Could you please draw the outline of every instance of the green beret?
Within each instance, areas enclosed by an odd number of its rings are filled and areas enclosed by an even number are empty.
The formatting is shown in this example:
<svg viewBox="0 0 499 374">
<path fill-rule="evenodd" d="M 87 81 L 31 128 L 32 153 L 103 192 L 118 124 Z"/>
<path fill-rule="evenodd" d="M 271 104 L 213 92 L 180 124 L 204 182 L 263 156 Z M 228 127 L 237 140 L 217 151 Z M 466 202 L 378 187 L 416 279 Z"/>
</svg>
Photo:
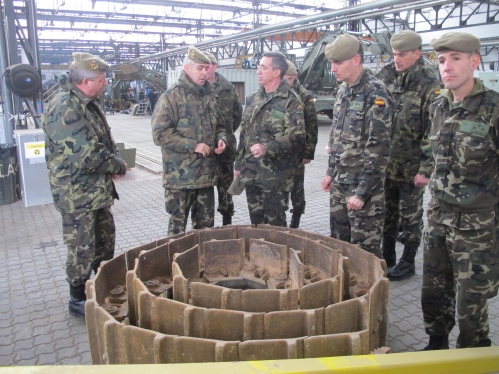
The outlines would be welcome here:
<svg viewBox="0 0 499 374">
<path fill-rule="evenodd" d="M 208 57 L 201 51 L 194 46 L 189 46 L 188 51 L 188 58 L 194 62 L 196 63 L 205 64 L 211 64 L 209 57 Z"/>
<path fill-rule="evenodd" d="M 334 42 L 327 44 L 325 50 L 325 54 L 329 60 L 339 62 L 347 60 L 353 58 L 358 52 L 360 44 L 359 40 L 353 36 L 346 33 L 339 36 Z"/>
<path fill-rule="evenodd" d="M 72 52 L 73 60 L 70 64 L 79 69 L 99 74 L 104 73 L 110 69 L 109 64 L 99 57 L 88 53 L 76 52 Z"/>
<path fill-rule="evenodd" d="M 402 52 L 412 51 L 418 49 L 422 44 L 422 39 L 419 34 L 413 31 L 409 30 L 403 30 L 398 33 L 392 36 L 390 43 L 393 49 Z"/>
<path fill-rule="evenodd" d="M 450 32 L 443 35 L 439 38 L 431 41 L 430 44 L 437 52 L 442 51 L 449 50 L 468 53 L 473 52 L 479 50 L 481 44 L 479 39 L 473 35 L 468 33 L 460 32 Z"/>
<path fill-rule="evenodd" d="M 209 58 L 211 64 L 218 64 L 218 62 L 215 56 L 211 53 L 207 51 L 202 52 Z"/>
<path fill-rule="evenodd" d="M 285 74 L 286 75 L 295 75 L 297 74 L 297 70 L 296 67 L 291 61 L 287 60 L 288 68 Z"/>
</svg>

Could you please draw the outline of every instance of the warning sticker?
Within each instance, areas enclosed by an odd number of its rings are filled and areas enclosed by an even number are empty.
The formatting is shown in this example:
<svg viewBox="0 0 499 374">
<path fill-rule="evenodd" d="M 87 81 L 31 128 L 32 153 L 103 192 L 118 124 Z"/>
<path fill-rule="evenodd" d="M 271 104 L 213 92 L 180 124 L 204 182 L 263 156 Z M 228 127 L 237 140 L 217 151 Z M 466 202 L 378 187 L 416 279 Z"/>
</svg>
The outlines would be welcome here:
<svg viewBox="0 0 499 374">
<path fill-rule="evenodd" d="M 25 155 L 27 159 L 34 158 L 45 157 L 45 142 L 43 141 L 41 142 L 28 142 L 24 144 L 25 150 Z"/>
</svg>

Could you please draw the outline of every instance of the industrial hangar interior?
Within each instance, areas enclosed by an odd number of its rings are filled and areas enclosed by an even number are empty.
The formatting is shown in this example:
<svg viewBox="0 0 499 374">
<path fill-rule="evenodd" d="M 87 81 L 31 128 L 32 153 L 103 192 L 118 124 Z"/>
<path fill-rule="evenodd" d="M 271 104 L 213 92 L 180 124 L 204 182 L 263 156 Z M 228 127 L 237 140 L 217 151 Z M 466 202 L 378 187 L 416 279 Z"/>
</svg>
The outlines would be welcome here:
<svg viewBox="0 0 499 374">
<path fill-rule="evenodd" d="M 255 78 L 260 55 L 267 51 L 282 51 L 303 72 L 313 65 L 314 47 L 344 32 L 358 36 L 366 47 L 365 63 L 376 72 L 391 60 L 390 35 L 404 29 L 414 30 L 422 36 L 424 54 L 428 64 L 435 64 L 435 54 L 431 52 L 430 41 L 446 32 L 460 30 L 480 37 L 482 61 L 479 73 L 497 73 L 499 67 L 499 0 L 471 1 L 425 0 L 410 2 L 399 0 L 365 1 L 275 0 L 126 0 L 104 1 L 37 0 L 17 1 L 2 0 L 2 20 L 0 40 L 2 73 L 11 66 L 21 63 L 30 65 L 41 73 L 43 91 L 31 98 L 19 97 L 2 81 L 3 119 L 0 143 L 12 141 L 12 130 L 40 127 L 40 113 L 57 84 L 58 75 L 65 71 L 74 51 L 86 52 L 100 56 L 113 67 L 109 76 L 114 92 L 109 92 L 109 102 L 106 113 L 113 121 L 113 134 L 119 126 L 119 117 L 125 115 L 117 104 L 132 81 L 134 89 L 153 87 L 161 91 L 178 79 L 189 44 L 214 54 L 219 62 L 219 72 L 246 80 L 246 89 L 241 88 L 240 98 L 246 94 L 251 80 Z M 3 226 L 13 228 L 12 221 L 23 223 L 41 237 L 38 242 L 23 230 L 1 231 L 11 247 L 19 251 L 17 257 L 5 250 L 1 253 L 9 268 L 0 279 L 9 285 L 9 296 L 0 305 L 3 316 L 0 320 L 0 365 L 87 365 L 96 361 L 88 347 L 89 339 L 84 321 L 72 319 L 66 312 L 66 283 L 61 277 L 65 249 L 60 239 L 59 222 L 53 222 L 53 206 L 25 207 L 0 207 Z M 117 245 L 119 253 L 161 237 L 145 224 L 147 213 L 135 197 L 152 193 L 137 182 L 129 182 L 130 192 L 123 192 L 124 201 L 134 201 L 117 207 L 119 231 L 129 231 Z M 391 302 L 393 327 L 388 328 L 388 341 L 394 352 L 407 352 L 419 349 L 424 338 L 420 321 L 413 322 L 412 315 L 420 313 L 412 307 L 396 309 Z M 390 290 L 391 299 L 400 298 L 417 305 L 420 277 L 413 282 L 404 282 L 399 288 Z M 44 269 L 36 269 L 25 274 L 19 263 L 27 252 L 35 258 L 41 254 L 53 262 Z M 311 72 L 303 77 L 316 85 L 317 96 L 327 89 L 329 65 L 321 66 L 324 79 L 318 80 Z M 499 344 L 498 321 L 499 310 L 497 299 L 490 311 L 493 346 Z M 135 122 L 150 138 L 149 115 L 133 117 L 126 114 L 126 121 Z M 317 222 L 312 211 L 303 226 L 313 232 Z M 325 157 L 317 157 L 315 175 L 323 175 Z M 165 220 L 163 202 L 159 200 L 158 207 L 157 220 Z M 38 297 L 29 298 L 30 287 L 41 287 Z M 323 207 L 325 202 L 314 197 L 311 202 Z M 147 182 L 149 178 L 137 170 L 132 171 Z M 498 90 L 498 81 L 491 78 L 492 88 Z M 51 284 L 53 274 L 57 274 L 56 287 Z M 97 359 L 107 364 L 108 356 Z M 25 244 L 22 236 L 34 241 Z M 144 233 L 134 227 L 142 224 Z M 46 231 L 56 239 L 42 235 Z M 118 131 L 117 140 L 124 135 Z M 316 239 L 312 234 L 307 240 Z"/>
</svg>

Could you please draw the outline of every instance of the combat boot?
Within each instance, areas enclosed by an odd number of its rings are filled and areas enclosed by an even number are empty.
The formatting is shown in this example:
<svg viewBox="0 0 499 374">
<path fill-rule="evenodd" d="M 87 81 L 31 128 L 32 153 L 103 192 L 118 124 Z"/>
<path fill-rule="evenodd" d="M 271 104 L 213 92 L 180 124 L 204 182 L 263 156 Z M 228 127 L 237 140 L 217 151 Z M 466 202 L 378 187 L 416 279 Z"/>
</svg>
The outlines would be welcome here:
<svg viewBox="0 0 499 374">
<path fill-rule="evenodd" d="M 292 215 L 291 222 L 289 227 L 292 228 L 299 228 L 300 221 L 301 215 L 301 213 L 294 212 Z"/>
<path fill-rule="evenodd" d="M 232 216 L 228 214 L 224 214 L 223 217 L 223 226 L 227 225 L 231 225 L 232 223 Z"/>
<path fill-rule="evenodd" d="M 448 339 L 449 337 L 450 336 L 447 335 L 443 336 L 430 336 L 429 340 L 429 344 L 424 348 L 423 347 L 422 351 L 439 350 L 449 349 L 449 343 Z"/>
<path fill-rule="evenodd" d="M 70 285 L 69 313 L 74 316 L 81 317 L 85 317 L 85 304 L 86 298 L 85 289 L 85 285 L 81 285 L 77 286 Z"/>
<path fill-rule="evenodd" d="M 399 262 L 392 269 L 388 270 L 388 278 L 392 281 L 396 281 L 405 279 L 415 275 L 415 264 L 414 262 L 418 247 L 414 244 L 409 243 L 405 245 L 403 254 Z"/>
<path fill-rule="evenodd" d="M 386 262 L 388 268 L 395 266 L 396 262 L 396 252 L 395 250 L 396 242 L 394 238 L 387 236 L 383 236 L 382 255 Z"/>
</svg>

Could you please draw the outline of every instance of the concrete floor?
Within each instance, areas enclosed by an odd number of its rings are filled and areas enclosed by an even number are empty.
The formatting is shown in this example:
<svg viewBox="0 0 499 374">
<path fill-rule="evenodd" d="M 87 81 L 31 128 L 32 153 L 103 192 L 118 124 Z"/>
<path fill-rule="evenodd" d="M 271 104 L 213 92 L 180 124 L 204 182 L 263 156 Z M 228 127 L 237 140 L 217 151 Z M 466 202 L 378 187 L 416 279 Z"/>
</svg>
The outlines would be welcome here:
<svg viewBox="0 0 499 374">
<path fill-rule="evenodd" d="M 87 334 L 84 320 L 70 316 L 67 311 L 68 286 L 65 280 L 65 265 L 66 249 L 62 241 L 60 215 L 51 204 L 25 208 L 22 201 L 0 207 L 0 262 L 4 264 L 0 277 L 1 290 L 0 307 L 0 365 L 91 364 Z M 107 116 L 115 139 L 126 144 L 126 148 L 136 147 L 139 155 L 145 155 L 149 161 L 137 159 L 153 171 L 137 167 L 116 183 L 120 198 L 113 207 L 117 230 L 116 255 L 128 249 L 166 236 L 168 217 L 164 209 L 164 191 L 161 184 L 160 148 L 153 144 L 150 129 L 150 116 L 135 117 L 121 114 Z M 407 352 L 422 349 L 428 342 L 423 326 L 420 299 L 422 275 L 422 250 L 416 258 L 416 275 L 411 279 L 391 283 L 390 316 L 388 343 L 393 352 Z M 319 141 L 314 162 L 306 166 L 306 188 L 307 208 L 301 223 L 301 229 L 329 235 L 329 196 L 321 190 L 320 184 L 327 167 L 327 156 L 325 150 L 329 132 L 329 121 L 322 118 L 319 130 Z M 499 345 L 499 297 L 489 302 L 489 320 L 493 345 Z M 244 195 L 234 197 L 236 211 L 233 224 L 249 224 L 249 219 Z M 455 346 L 457 331 L 456 327 L 451 335 L 451 346 Z M 221 216 L 217 212 L 215 225 L 221 225 Z M 399 257 L 403 248 L 399 243 L 397 248 Z"/>
</svg>

